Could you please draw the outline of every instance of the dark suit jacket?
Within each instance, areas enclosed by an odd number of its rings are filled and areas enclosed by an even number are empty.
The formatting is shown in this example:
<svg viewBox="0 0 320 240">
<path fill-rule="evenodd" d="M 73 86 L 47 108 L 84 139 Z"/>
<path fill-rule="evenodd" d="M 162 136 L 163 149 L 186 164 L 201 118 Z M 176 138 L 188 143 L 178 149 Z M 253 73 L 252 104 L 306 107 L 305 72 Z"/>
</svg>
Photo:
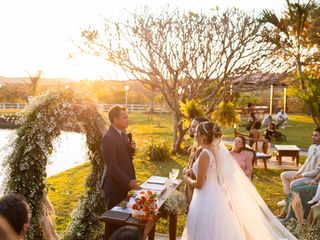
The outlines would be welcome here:
<svg viewBox="0 0 320 240">
<path fill-rule="evenodd" d="M 108 208 L 111 208 L 117 204 L 124 199 L 125 199 L 129 190 L 128 185 L 131 180 L 135 179 L 135 173 L 133 164 L 132 159 L 132 154 L 131 149 L 128 142 L 117 132 L 118 131 L 111 126 L 110 127 L 105 134 L 102 139 L 101 144 L 101 148 L 106 170 L 102 180 L 102 185 L 104 192 Z"/>
</svg>

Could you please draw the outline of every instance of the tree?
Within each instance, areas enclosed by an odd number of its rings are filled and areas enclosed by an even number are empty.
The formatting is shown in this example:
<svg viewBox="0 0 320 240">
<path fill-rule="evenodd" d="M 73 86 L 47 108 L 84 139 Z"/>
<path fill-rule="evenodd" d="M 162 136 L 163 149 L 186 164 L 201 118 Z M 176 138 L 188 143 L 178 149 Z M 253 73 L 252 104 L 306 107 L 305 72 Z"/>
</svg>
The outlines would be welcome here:
<svg viewBox="0 0 320 240">
<path fill-rule="evenodd" d="M 130 78 L 137 79 L 150 88 L 159 90 L 173 113 L 174 119 L 174 152 L 178 151 L 184 136 L 188 128 L 184 128 L 182 122 L 183 114 L 180 109 L 180 101 L 187 99 L 199 99 L 203 102 L 208 103 L 207 116 L 223 101 L 227 102 L 231 98 L 230 89 L 233 85 L 233 94 L 237 93 L 249 75 L 261 70 L 262 63 L 268 66 L 265 52 L 269 50 L 269 44 L 261 43 L 260 28 L 260 24 L 251 16 L 236 9 L 230 9 L 222 12 L 216 8 L 209 14 L 163 10 L 159 15 L 152 15 L 146 7 L 142 13 L 132 13 L 130 20 L 113 22 L 106 19 L 104 30 L 88 29 L 82 31 L 83 43 L 79 47 L 85 52 L 100 57 L 123 68 Z M 242 78 L 233 84 L 233 80 Z"/>
<path fill-rule="evenodd" d="M 319 49 L 320 37 L 319 33 L 320 29 L 320 11 L 319 4 L 313 0 L 309 0 L 302 3 L 299 1 L 292 1 L 286 0 L 286 10 L 280 18 L 273 12 L 269 10 L 262 11 L 260 22 L 264 23 L 264 29 L 262 35 L 264 41 L 272 44 L 274 51 L 274 55 L 278 55 L 283 61 L 283 69 L 286 69 L 294 74 L 299 81 L 294 83 L 296 88 L 302 90 L 309 87 L 313 83 L 309 83 L 310 79 L 305 75 L 309 75 L 310 70 L 320 63 L 320 57 Z M 320 120 L 318 119 L 319 113 L 315 112 L 316 108 L 312 108 L 307 102 L 305 104 L 316 125 Z"/>
</svg>

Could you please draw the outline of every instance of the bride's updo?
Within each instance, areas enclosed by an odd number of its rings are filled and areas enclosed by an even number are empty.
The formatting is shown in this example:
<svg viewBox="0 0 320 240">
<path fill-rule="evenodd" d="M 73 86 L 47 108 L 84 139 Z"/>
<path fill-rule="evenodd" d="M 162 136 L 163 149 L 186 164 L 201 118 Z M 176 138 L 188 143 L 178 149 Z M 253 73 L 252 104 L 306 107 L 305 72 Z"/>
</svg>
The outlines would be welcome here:
<svg viewBox="0 0 320 240">
<path fill-rule="evenodd" d="M 220 140 L 221 136 L 222 138 L 222 133 L 221 129 L 216 123 L 212 122 L 200 122 L 198 126 L 197 131 L 199 135 L 203 135 L 207 137 L 207 141 L 210 145 L 214 139 L 216 139 Z"/>
</svg>

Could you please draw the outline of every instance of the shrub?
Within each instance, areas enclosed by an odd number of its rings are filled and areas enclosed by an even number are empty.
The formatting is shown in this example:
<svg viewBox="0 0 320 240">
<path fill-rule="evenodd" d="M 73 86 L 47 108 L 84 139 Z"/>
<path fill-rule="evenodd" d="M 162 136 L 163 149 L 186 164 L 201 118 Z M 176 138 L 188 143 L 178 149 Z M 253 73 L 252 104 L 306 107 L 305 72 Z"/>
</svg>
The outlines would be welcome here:
<svg viewBox="0 0 320 240">
<path fill-rule="evenodd" d="M 305 222 L 302 226 L 298 224 L 296 219 L 292 218 L 287 222 L 285 224 L 286 228 L 297 237 L 297 239 L 309 240 L 320 239 L 320 222 L 313 226 L 309 226 L 311 225 Z"/>
<path fill-rule="evenodd" d="M 151 161 L 162 161 L 166 160 L 170 158 L 170 151 L 168 147 L 163 143 L 153 143 L 153 142 L 149 144 L 147 152 L 148 159 Z"/>
</svg>

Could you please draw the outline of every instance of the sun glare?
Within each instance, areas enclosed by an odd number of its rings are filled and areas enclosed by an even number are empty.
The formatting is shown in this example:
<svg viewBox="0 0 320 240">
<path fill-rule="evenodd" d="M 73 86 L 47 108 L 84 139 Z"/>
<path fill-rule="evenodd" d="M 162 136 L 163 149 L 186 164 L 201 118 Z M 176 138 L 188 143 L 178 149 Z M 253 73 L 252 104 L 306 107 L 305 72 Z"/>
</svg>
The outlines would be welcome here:
<svg viewBox="0 0 320 240">
<path fill-rule="evenodd" d="M 125 16 L 127 12 L 131 12 L 142 7 L 147 4 L 153 11 L 159 11 L 162 7 L 167 6 L 189 10 L 200 11 L 208 11 L 216 5 L 222 8 L 233 6 L 248 10 L 268 8 L 273 9 L 279 9 L 285 4 L 276 0 L 269 1 L 259 0 L 254 1 L 250 0 L 237 1 L 233 0 L 226 1 L 220 0 L 204 0 L 200 1 L 188 0 L 165 0 L 161 1 L 151 0 L 120 0 L 116 1 L 96 0 L 70 0 L 66 1 L 60 0 L 53 1 L 45 0 L 31 0 L 27 1 L 17 0 L 1 1 L 0 6 L 0 27 L 2 34 L 0 41 L 0 76 L 13 77 L 26 76 L 28 72 L 32 73 L 42 70 L 44 76 L 51 78 L 57 77 L 77 80 L 86 79 L 118 79 L 122 80 L 128 78 L 121 69 L 116 68 L 102 60 L 82 53 L 78 50 L 74 43 L 80 40 L 80 30 L 89 27 L 98 27 L 103 25 L 103 17 L 114 18 L 118 19 Z"/>
</svg>

